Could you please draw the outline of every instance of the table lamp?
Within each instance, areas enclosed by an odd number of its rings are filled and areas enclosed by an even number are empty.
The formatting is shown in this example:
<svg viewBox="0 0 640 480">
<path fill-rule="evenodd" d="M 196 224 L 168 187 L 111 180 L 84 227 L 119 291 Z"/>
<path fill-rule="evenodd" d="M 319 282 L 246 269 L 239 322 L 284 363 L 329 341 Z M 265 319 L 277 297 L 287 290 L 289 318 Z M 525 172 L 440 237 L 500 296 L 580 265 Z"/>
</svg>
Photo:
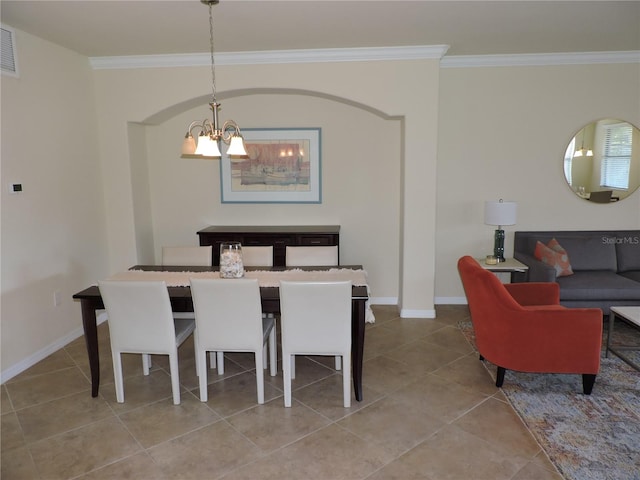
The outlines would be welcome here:
<svg viewBox="0 0 640 480">
<path fill-rule="evenodd" d="M 505 202 L 501 199 L 498 201 L 486 201 L 484 211 L 484 223 L 488 225 L 494 225 L 499 227 L 495 230 L 494 243 L 494 256 L 498 262 L 504 262 L 504 241 L 505 235 L 502 225 L 514 225 L 516 221 L 517 204 L 514 202 Z"/>
</svg>

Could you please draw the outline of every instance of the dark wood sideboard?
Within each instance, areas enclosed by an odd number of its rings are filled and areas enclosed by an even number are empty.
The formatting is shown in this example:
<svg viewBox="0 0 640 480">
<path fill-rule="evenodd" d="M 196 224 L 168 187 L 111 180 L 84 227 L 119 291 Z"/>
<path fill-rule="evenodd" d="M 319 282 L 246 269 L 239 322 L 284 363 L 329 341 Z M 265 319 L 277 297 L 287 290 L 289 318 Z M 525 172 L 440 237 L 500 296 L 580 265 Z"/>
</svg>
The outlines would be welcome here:
<svg viewBox="0 0 640 480">
<path fill-rule="evenodd" d="M 197 232 L 201 246 L 212 246 L 213 253 L 212 266 L 219 266 L 220 243 L 234 241 L 240 242 L 243 246 L 274 246 L 273 261 L 274 266 L 285 266 L 285 256 L 286 246 L 339 246 L 339 234 L 340 226 L 318 226 L 306 225 L 304 226 L 211 226 Z"/>
</svg>

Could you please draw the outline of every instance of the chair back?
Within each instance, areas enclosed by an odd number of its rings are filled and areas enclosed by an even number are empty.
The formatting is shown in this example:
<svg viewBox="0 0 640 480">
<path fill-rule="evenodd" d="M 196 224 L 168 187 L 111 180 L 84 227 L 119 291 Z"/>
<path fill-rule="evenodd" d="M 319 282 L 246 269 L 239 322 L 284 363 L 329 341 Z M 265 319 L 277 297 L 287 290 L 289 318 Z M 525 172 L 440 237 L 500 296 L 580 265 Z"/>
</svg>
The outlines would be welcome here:
<svg viewBox="0 0 640 480">
<path fill-rule="evenodd" d="M 117 350 L 124 352 L 139 352 L 165 354 L 169 353 L 176 349 L 176 335 L 172 310 L 166 283 L 162 281 L 101 281 L 98 286 L 107 312 L 111 343 L 117 346 Z"/>
<path fill-rule="evenodd" d="M 613 190 L 605 190 L 603 191 L 595 191 L 590 193 L 588 200 L 597 203 L 610 203 L 611 201 Z"/>
<path fill-rule="evenodd" d="M 469 256 L 464 256 L 458 260 L 458 270 L 464 288 L 475 333 L 478 350 L 482 353 L 487 352 L 496 347 L 496 330 L 502 322 L 509 321 L 517 317 L 518 313 L 525 309 L 516 301 L 506 289 L 497 276 L 481 267 L 477 260 Z"/>
<path fill-rule="evenodd" d="M 162 265 L 169 266 L 212 266 L 212 246 L 192 246 L 190 247 L 162 247 Z"/>
<path fill-rule="evenodd" d="M 286 246 L 286 257 L 285 262 L 286 266 L 335 266 L 339 265 L 339 258 L 338 246 Z"/>
<path fill-rule="evenodd" d="M 263 330 L 260 292 L 257 279 L 198 279 L 192 278 L 190 282 L 195 315 L 197 341 L 200 347 L 209 351 L 231 351 L 236 350 L 243 351 L 260 349 L 263 344 Z"/>
<path fill-rule="evenodd" d="M 280 286 L 281 319 L 282 339 L 283 349 L 295 353 L 312 355 L 317 354 L 332 355 L 351 350 L 351 311 L 352 285 L 350 281 L 327 282 L 303 282 L 281 281 Z"/>
<path fill-rule="evenodd" d="M 242 249 L 243 265 L 250 267 L 273 267 L 273 246 L 243 246 Z"/>
</svg>

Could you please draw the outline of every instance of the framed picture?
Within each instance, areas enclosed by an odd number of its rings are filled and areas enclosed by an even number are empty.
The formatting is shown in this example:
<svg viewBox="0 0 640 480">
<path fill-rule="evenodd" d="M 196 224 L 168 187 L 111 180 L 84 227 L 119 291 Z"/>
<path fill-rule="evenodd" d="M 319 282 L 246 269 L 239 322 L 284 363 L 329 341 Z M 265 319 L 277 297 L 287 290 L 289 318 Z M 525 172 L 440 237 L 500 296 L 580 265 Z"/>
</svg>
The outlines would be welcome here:
<svg viewBox="0 0 640 480">
<path fill-rule="evenodd" d="M 223 155 L 220 162 L 221 194 L 221 203 L 321 203 L 321 128 L 289 128 L 285 129 L 242 129 L 248 158 L 231 160 L 227 155 Z"/>
</svg>

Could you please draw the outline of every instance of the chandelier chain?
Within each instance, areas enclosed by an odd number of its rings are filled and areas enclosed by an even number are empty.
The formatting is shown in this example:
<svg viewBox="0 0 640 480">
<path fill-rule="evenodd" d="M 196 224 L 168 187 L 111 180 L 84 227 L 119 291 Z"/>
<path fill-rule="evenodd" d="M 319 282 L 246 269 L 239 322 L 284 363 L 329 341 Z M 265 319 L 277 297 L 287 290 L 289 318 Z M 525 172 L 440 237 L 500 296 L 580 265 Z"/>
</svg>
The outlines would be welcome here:
<svg viewBox="0 0 640 480">
<path fill-rule="evenodd" d="M 216 94 L 215 71 L 214 47 L 213 28 L 213 17 L 212 10 L 213 2 L 209 2 L 209 14 L 210 36 L 210 50 L 211 66 L 212 88 L 212 102 L 215 103 L 216 99 Z"/>
</svg>

